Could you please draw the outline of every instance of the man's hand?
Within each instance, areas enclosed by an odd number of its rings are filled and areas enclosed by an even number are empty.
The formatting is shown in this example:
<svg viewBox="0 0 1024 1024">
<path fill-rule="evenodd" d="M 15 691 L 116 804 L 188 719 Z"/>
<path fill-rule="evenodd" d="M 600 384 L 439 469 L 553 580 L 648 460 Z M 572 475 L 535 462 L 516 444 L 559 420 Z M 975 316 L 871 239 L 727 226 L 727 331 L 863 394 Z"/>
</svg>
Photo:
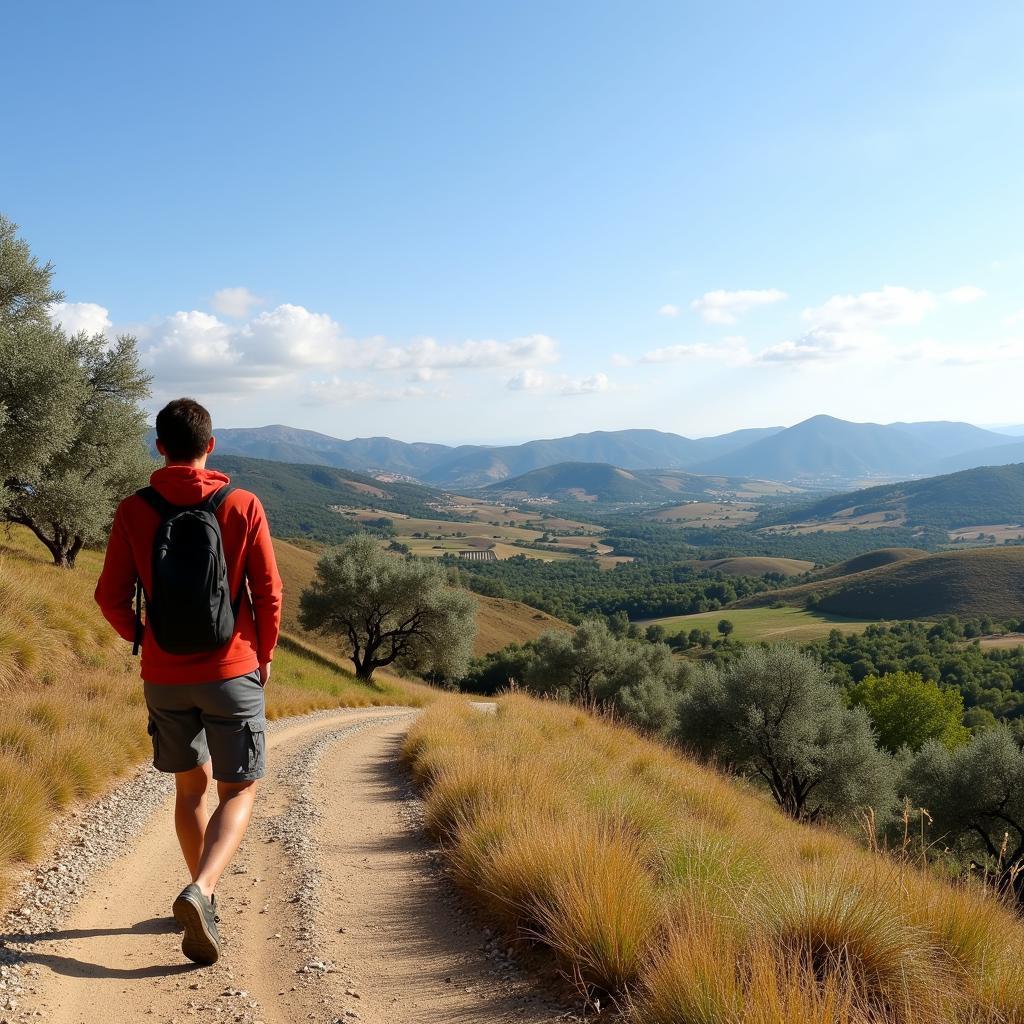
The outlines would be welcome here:
<svg viewBox="0 0 1024 1024">
<path fill-rule="evenodd" d="M 265 687 L 270 677 L 272 662 L 267 662 L 259 665 L 259 670 L 260 684 Z"/>
</svg>

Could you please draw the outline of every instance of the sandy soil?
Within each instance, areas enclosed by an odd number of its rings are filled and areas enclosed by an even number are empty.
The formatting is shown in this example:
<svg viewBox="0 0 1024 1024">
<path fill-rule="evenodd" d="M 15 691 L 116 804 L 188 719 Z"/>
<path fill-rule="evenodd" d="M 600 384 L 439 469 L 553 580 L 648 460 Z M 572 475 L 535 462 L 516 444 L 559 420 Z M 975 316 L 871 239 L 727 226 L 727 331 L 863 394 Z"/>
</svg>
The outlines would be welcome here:
<svg viewBox="0 0 1024 1024">
<path fill-rule="evenodd" d="M 420 829 L 420 807 L 396 759 L 401 738 L 415 714 L 404 709 L 360 709 L 293 720 L 268 734 L 270 774 L 263 784 L 253 824 L 235 862 L 218 887 L 224 954 L 217 966 L 200 968 L 183 959 L 169 904 L 186 881 L 173 830 L 171 801 L 163 797 L 119 858 L 88 881 L 85 894 L 60 925 L 36 934 L 7 931 L 2 940 L 20 963 L 20 992 L 16 1007 L 0 1011 L 0 1021 L 45 1020 L 69 1024 L 206 1021 L 287 1024 L 300 1021 L 336 1022 L 543 1022 L 566 1018 L 563 1010 L 526 980 L 503 946 L 467 913 L 439 865 L 439 859 Z"/>
</svg>

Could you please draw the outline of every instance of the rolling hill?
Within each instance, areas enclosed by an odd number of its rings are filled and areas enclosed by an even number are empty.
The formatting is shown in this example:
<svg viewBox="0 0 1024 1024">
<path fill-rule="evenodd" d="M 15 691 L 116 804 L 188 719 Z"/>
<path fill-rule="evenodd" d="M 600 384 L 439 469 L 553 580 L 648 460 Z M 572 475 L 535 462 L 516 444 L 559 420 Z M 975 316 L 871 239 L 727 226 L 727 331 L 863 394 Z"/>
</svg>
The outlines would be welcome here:
<svg viewBox="0 0 1024 1024">
<path fill-rule="evenodd" d="M 796 510 L 791 510 L 764 525 L 782 522 L 789 524 L 837 524 L 859 517 L 874 515 L 908 526 L 933 526 L 948 530 L 974 525 L 1019 522 L 1024 518 L 1024 464 L 984 467 L 913 481 L 878 486 L 828 497 Z"/>
<path fill-rule="evenodd" d="M 829 614 L 859 618 L 892 619 L 934 618 L 945 615 L 974 616 L 989 615 L 1001 618 L 1024 616 L 1024 546 L 949 552 L 902 558 L 861 571 L 819 580 L 751 597 L 736 603 L 735 607 L 758 607 L 778 602 Z"/>
<path fill-rule="evenodd" d="M 637 473 L 606 463 L 567 462 L 543 468 L 493 484 L 484 489 L 486 493 L 499 495 L 504 499 L 545 498 L 555 502 L 619 503 L 654 502 L 663 500 L 670 495 L 664 486 Z"/>
<path fill-rule="evenodd" d="M 942 460 L 935 468 L 944 472 L 952 472 L 979 466 L 1000 466 L 1024 462 L 1024 440 L 1014 443 L 1003 444 L 968 453 L 958 453 Z"/>
<path fill-rule="evenodd" d="M 230 475 L 233 483 L 255 493 L 264 505 L 273 533 L 286 537 L 305 537 L 325 541 L 338 541 L 357 528 L 331 508 L 371 508 L 433 518 L 444 516 L 428 504 L 442 497 L 439 492 L 421 485 L 401 482 L 384 483 L 371 477 L 322 465 L 297 464 L 225 454 L 217 450 L 210 456 L 208 465 Z"/>
</svg>

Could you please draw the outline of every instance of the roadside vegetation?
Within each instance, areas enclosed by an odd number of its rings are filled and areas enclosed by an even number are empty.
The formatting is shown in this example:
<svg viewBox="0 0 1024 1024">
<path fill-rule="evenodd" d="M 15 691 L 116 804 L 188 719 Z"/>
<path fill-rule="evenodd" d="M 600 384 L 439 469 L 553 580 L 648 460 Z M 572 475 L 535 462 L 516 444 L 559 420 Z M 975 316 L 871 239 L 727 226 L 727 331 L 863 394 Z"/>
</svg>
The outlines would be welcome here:
<svg viewBox="0 0 1024 1024">
<path fill-rule="evenodd" d="M 1004 903 L 974 878 L 952 885 L 923 865 L 908 818 L 894 853 L 872 851 L 832 828 L 800 824 L 746 785 L 575 707 L 521 696 L 506 696 L 493 716 L 480 714 L 455 701 L 437 703 L 412 727 L 404 752 L 425 795 L 429 825 L 441 839 L 456 880 L 508 936 L 549 949 L 595 1004 L 613 1002 L 636 1024 L 792 1024 L 839 1021 L 849 1024 L 924 1024 L 1017 1021 L 1024 1012 L 1024 926 Z"/>
<path fill-rule="evenodd" d="M 13 866 L 36 858 L 43 849 L 51 821 L 74 801 L 101 793 L 121 774 L 151 756 L 138 662 L 101 616 L 92 596 L 101 561 L 98 551 L 82 550 L 75 573 L 54 566 L 48 555 L 24 527 L 0 529 L 0 907 Z M 268 718 L 279 718 L 325 708 L 391 704 L 422 705 L 436 694 L 430 687 L 379 674 L 371 686 L 358 682 L 336 657 L 317 650 L 306 641 L 286 636 L 275 655 L 272 679 L 267 690 Z"/>
</svg>

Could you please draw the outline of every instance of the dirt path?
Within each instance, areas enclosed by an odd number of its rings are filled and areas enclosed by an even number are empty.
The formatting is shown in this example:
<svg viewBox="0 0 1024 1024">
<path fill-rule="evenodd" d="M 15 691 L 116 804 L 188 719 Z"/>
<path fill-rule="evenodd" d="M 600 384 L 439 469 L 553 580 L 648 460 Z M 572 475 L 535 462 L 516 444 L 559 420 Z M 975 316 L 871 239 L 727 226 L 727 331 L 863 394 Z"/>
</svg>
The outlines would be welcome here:
<svg viewBox="0 0 1024 1024">
<path fill-rule="evenodd" d="M 373 1023 L 551 1021 L 562 1016 L 526 982 L 462 910 L 419 830 L 418 806 L 397 763 L 398 745 L 414 714 L 402 709 L 371 709 L 294 720 L 268 734 L 271 772 L 262 790 L 253 824 L 234 864 L 217 889 L 226 953 L 215 967 L 201 969 L 183 960 L 169 905 L 185 880 L 171 820 L 172 802 L 164 798 L 117 860 L 90 880 L 86 894 L 60 926 L 38 934 L 7 932 L 2 939 L 21 963 L 16 1007 L 0 1010 L 0 1022 L 44 1019 L 62 1024 L 205 1021 L 276 1024 L 361 1020 Z"/>
</svg>

